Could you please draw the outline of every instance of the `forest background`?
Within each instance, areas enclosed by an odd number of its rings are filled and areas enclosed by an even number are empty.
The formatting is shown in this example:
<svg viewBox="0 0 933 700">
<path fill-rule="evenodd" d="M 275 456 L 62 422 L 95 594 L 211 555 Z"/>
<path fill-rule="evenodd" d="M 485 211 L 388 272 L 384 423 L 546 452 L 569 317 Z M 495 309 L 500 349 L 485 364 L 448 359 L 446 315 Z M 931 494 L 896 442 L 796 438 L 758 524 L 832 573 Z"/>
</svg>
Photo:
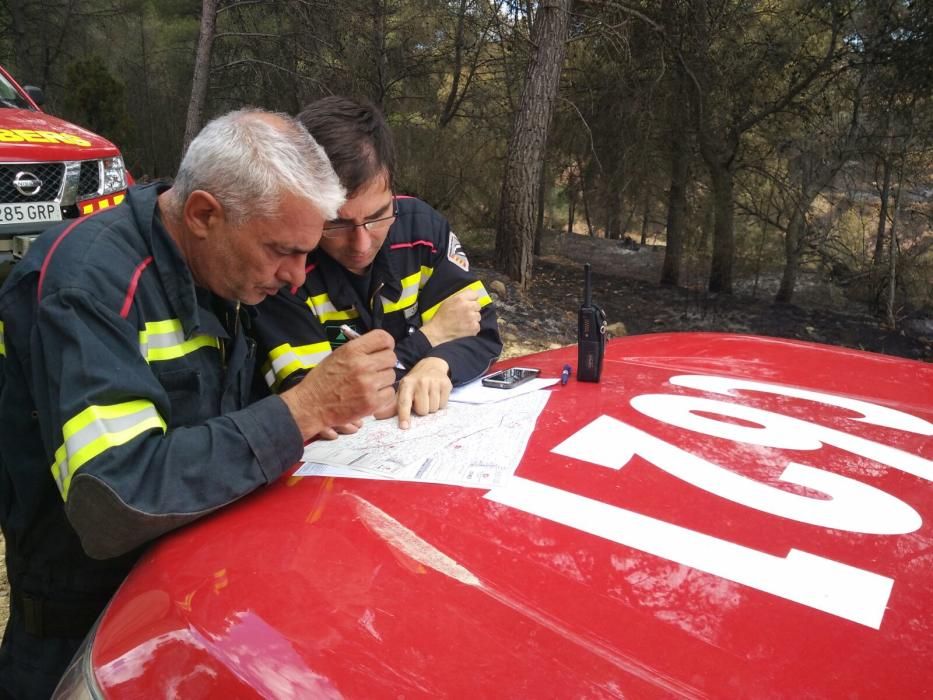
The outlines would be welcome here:
<svg viewBox="0 0 933 700">
<path fill-rule="evenodd" d="M 386 111 L 399 147 L 398 190 L 419 196 L 450 217 L 456 231 L 469 231 L 495 247 L 494 264 L 523 290 L 530 286 L 544 230 L 666 246 L 656 282 L 729 295 L 738 279 L 776 274 L 776 301 L 792 302 L 802 273 L 830 278 L 853 300 L 866 303 L 892 328 L 910 316 L 928 317 L 933 306 L 933 14 L 932 3 L 907 0 L 293 0 L 1 0 L 0 60 L 20 82 L 40 86 L 47 94 L 45 109 L 107 136 L 120 146 L 137 180 L 172 176 L 189 139 L 209 117 L 248 104 L 294 113 L 311 100 L 332 93 L 366 97 Z"/>
</svg>

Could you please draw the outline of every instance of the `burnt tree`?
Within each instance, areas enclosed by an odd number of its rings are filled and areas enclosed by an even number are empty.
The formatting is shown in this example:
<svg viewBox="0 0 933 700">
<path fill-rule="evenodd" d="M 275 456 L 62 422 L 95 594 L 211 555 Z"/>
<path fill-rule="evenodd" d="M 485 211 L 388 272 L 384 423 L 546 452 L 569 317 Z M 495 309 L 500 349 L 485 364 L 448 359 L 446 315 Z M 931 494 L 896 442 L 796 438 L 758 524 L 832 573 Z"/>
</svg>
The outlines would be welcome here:
<svg viewBox="0 0 933 700">
<path fill-rule="evenodd" d="M 203 0 L 201 13 L 199 34 L 192 81 L 191 97 L 187 113 L 185 133 L 183 142 L 182 155 L 186 152 L 188 147 L 203 125 L 205 108 L 209 81 L 212 51 L 215 34 L 216 22 L 219 0 Z"/>
<path fill-rule="evenodd" d="M 526 73 L 523 92 L 508 147 L 497 226 L 496 251 L 499 268 L 526 289 L 532 279 L 533 251 L 538 202 L 541 195 L 541 176 L 548 133 L 557 95 L 568 29 L 568 14 L 572 0 L 544 0 L 539 6 L 534 23 L 533 46 Z"/>
</svg>

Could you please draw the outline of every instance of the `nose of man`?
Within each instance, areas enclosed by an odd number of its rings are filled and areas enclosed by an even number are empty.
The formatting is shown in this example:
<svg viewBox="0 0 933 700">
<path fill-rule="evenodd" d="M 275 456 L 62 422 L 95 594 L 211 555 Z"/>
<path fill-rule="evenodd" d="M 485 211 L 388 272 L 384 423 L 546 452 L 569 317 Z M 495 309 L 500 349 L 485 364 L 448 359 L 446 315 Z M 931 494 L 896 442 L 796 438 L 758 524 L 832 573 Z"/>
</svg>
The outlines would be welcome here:
<svg viewBox="0 0 933 700">
<path fill-rule="evenodd" d="M 348 244 L 352 251 L 358 254 L 366 253 L 372 245 L 371 236 L 363 225 L 356 225 L 349 237 Z"/>
<path fill-rule="evenodd" d="M 305 253 L 288 255 L 280 266 L 276 276 L 279 281 L 288 286 L 297 287 L 304 283 L 306 275 L 306 262 L 307 258 Z"/>
</svg>

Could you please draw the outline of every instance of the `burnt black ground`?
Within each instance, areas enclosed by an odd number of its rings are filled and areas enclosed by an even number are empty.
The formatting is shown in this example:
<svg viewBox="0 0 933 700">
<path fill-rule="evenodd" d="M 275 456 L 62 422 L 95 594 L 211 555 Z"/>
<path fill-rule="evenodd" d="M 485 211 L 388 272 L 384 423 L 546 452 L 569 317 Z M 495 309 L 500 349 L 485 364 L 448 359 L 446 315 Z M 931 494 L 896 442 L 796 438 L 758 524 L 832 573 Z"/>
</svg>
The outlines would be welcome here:
<svg viewBox="0 0 933 700">
<path fill-rule="evenodd" d="M 817 342 L 933 362 L 933 338 L 903 330 L 886 328 L 881 320 L 859 305 L 844 298 L 841 291 L 811 275 L 802 275 L 797 304 L 780 304 L 772 302 L 777 276 L 760 276 L 756 298 L 752 279 L 736 281 L 736 293 L 713 295 L 705 291 L 700 271 L 685 276 L 693 285 L 674 289 L 657 285 L 663 254 L 663 248 L 623 249 L 619 242 L 574 236 L 552 238 L 535 262 L 533 283 L 525 295 L 503 275 L 493 269 L 494 253 L 481 246 L 469 251 L 472 264 L 485 281 L 499 280 L 506 285 L 507 295 L 497 301 L 507 357 L 575 343 L 577 310 L 582 298 L 582 262 L 593 263 L 593 300 L 607 312 L 609 324 L 623 323 L 627 334 L 681 331 L 712 331 L 746 333 Z"/>
</svg>

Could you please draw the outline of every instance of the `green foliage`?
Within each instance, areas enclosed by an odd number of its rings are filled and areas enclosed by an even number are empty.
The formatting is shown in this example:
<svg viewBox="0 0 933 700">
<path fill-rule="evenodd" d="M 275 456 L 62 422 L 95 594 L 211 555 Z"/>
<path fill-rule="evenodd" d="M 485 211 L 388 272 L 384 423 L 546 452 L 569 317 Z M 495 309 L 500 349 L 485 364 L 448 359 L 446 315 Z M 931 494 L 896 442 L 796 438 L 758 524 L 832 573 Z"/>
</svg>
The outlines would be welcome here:
<svg viewBox="0 0 933 700">
<path fill-rule="evenodd" d="M 75 62 L 68 66 L 66 73 L 69 90 L 65 95 L 63 116 L 77 123 L 85 126 L 116 143 L 123 143 L 129 140 L 129 119 L 126 108 L 124 85 L 111 76 L 100 57 L 95 55 Z"/>
<path fill-rule="evenodd" d="M 707 271 L 714 223 L 709 170 L 700 152 L 699 127 L 702 115 L 717 153 L 734 173 L 736 273 L 778 275 L 785 262 L 785 238 L 792 212 L 806 212 L 800 264 L 804 269 L 870 271 L 879 212 L 876 168 L 886 161 L 893 171 L 892 193 L 901 181 L 916 190 L 933 187 L 933 4 L 909 1 L 813 3 L 809 0 L 666 0 L 632 3 L 579 0 L 575 8 L 545 166 L 545 227 L 565 230 L 572 200 L 579 232 L 588 215 L 597 235 L 640 235 L 642 222 L 663 236 L 673 169 L 674 135 L 684 135 L 687 162 L 685 227 L 686 283 L 693 284 Z M 257 2 L 220 1 L 205 118 L 248 104 L 294 113 L 314 98 L 336 93 L 367 97 L 384 108 L 399 142 L 399 190 L 419 195 L 448 214 L 457 230 L 495 226 L 507 146 L 526 71 L 535 3 L 476 0 L 265 0 Z M 18 78 L 46 89 L 49 110 L 88 126 L 119 144 L 135 176 L 171 176 L 177 166 L 188 107 L 201 0 L 9 0 L 0 4 L 0 59 Z M 899 212 L 903 300 L 925 298 L 931 253 L 916 253 L 931 234 L 930 216 L 916 216 L 910 202 Z M 802 78 L 815 71 L 814 80 L 785 99 Z"/>
</svg>

